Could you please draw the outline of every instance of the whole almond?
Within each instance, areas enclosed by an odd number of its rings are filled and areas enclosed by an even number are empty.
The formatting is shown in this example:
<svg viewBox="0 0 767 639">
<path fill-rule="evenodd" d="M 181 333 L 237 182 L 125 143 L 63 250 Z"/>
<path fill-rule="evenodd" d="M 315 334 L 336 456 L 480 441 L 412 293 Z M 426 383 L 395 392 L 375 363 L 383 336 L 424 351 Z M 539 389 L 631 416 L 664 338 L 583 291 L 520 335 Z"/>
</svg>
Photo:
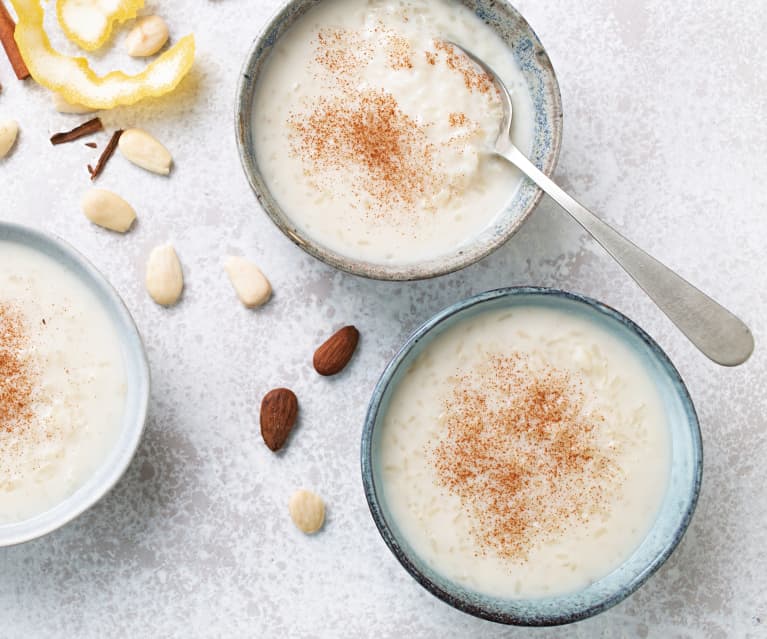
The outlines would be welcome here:
<svg viewBox="0 0 767 639">
<path fill-rule="evenodd" d="M 260 424 L 262 437 L 267 446 L 273 451 L 279 450 L 285 443 L 296 421 L 298 412 L 298 403 L 296 395 L 290 390 L 286 388 L 277 388 L 268 392 L 262 400 L 260 410 Z"/>
<path fill-rule="evenodd" d="M 126 232 L 137 218 L 134 210 L 129 203 L 116 194 L 105 189 L 93 189 L 88 191 L 82 199 L 81 205 L 84 215 L 93 223 L 108 229 L 122 233 Z"/>
<path fill-rule="evenodd" d="M 180 297 L 183 289 L 183 274 L 180 262 L 174 249 L 170 243 L 155 248 L 150 255 L 147 263 L 146 274 L 146 286 L 150 295 L 156 303 L 166 306 L 170 306 L 176 303 Z"/>
<path fill-rule="evenodd" d="M 335 333 L 315 351 L 313 362 L 315 370 L 320 374 L 326 376 L 335 375 L 345 368 L 354 354 L 359 338 L 359 331 L 352 325 L 344 327 Z"/>
<path fill-rule="evenodd" d="M 291 496 L 288 504 L 290 516 L 297 528 L 306 534 L 311 534 L 315 533 L 321 529 L 325 518 L 325 506 L 324 502 L 320 496 L 310 491 L 304 489 L 300 489 Z"/>
<path fill-rule="evenodd" d="M 126 130 L 120 135 L 118 147 L 124 157 L 138 166 L 152 172 L 163 175 L 169 174 L 172 161 L 172 157 L 169 151 L 157 140 L 143 129 L 132 128 Z"/>
<path fill-rule="evenodd" d="M 272 291 L 270 283 L 257 266 L 253 263 L 244 258 L 236 256 L 228 256 L 225 261 L 224 267 L 239 299 L 248 308 L 255 308 L 264 304 L 269 300 Z"/>
<path fill-rule="evenodd" d="M 161 17 L 153 15 L 144 17 L 138 19 L 126 38 L 125 42 L 128 54 L 133 57 L 146 57 L 154 54 L 161 49 L 168 39 L 169 33 L 167 25 Z"/>
<path fill-rule="evenodd" d="M 18 122 L 14 120 L 8 120 L 4 121 L 0 121 L 0 158 L 4 157 L 9 153 L 15 142 L 18 134 L 19 128 Z"/>
</svg>

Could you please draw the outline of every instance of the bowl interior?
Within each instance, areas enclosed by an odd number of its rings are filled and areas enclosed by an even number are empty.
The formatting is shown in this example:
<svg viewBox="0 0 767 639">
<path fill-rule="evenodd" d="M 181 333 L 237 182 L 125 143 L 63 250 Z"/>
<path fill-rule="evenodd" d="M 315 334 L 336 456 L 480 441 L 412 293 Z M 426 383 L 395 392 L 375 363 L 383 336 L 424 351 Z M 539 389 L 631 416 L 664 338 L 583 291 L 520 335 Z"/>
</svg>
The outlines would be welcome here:
<svg viewBox="0 0 767 639">
<path fill-rule="evenodd" d="M 646 333 L 622 314 L 591 299 L 556 290 L 524 287 L 492 291 L 461 302 L 442 311 L 415 332 L 385 370 L 373 394 L 365 424 L 362 443 L 362 465 L 363 481 L 371 512 L 382 536 L 392 552 L 413 577 L 435 595 L 461 610 L 495 621 L 520 625 L 549 625 L 572 622 L 595 614 L 617 603 L 636 589 L 665 561 L 684 534 L 694 509 L 699 490 L 702 468 L 702 449 L 696 413 L 683 381 L 666 355 Z M 504 599 L 487 596 L 448 580 L 418 557 L 400 531 L 387 506 L 378 455 L 383 421 L 393 390 L 414 360 L 432 340 L 457 322 L 494 309 L 518 307 L 522 305 L 553 307 L 595 322 L 631 348 L 659 390 L 669 423 L 671 444 L 671 466 L 669 483 L 658 516 L 644 541 L 620 567 L 583 590 L 565 595 L 533 599 Z"/>
<path fill-rule="evenodd" d="M 312 255 L 337 268 L 366 277 L 391 280 L 409 280 L 433 277 L 460 269 L 481 259 L 508 240 L 532 211 L 543 193 L 529 180 L 523 181 L 504 210 L 499 213 L 494 222 L 469 243 L 449 254 L 416 264 L 384 265 L 353 259 L 325 247 L 299 230 L 281 208 L 266 184 L 256 158 L 251 114 L 260 73 L 275 43 L 302 15 L 321 0 L 291 0 L 272 19 L 254 43 L 245 61 L 238 86 L 236 105 L 236 135 L 241 162 L 250 184 L 262 206 L 275 224 L 295 243 Z M 562 132 L 562 113 L 559 86 L 550 61 L 539 39 L 524 18 L 506 0 L 463 0 L 464 4 L 496 31 L 511 50 L 525 78 L 534 105 L 535 125 L 531 160 L 547 174 L 552 174 L 558 158 Z"/>
<path fill-rule="evenodd" d="M 95 503 L 115 484 L 129 464 L 138 445 L 145 424 L 149 395 L 149 369 L 141 338 L 131 316 L 119 296 L 105 279 L 85 258 L 64 242 L 41 232 L 22 226 L 0 222 L 0 239 L 24 245 L 49 257 L 73 274 L 95 294 L 115 327 L 120 339 L 120 348 L 128 382 L 124 413 L 120 433 L 112 449 L 94 474 L 70 496 L 51 509 L 32 518 L 16 523 L 0 525 L 0 546 L 16 544 L 41 536 L 65 524 Z"/>
</svg>

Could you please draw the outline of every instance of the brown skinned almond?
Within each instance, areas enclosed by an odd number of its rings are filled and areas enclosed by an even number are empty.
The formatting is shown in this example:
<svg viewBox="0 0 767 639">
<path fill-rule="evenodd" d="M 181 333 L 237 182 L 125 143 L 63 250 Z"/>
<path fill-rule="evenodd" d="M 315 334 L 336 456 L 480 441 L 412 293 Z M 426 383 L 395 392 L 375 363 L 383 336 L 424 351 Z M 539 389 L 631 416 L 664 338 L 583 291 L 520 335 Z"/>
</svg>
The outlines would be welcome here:
<svg viewBox="0 0 767 639">
<path fill-rule="evenodd" d="M 323 376 L 335 375 L 345 368 L 354 354 L 359 338 L 359 331 L 353 326 L 349 325 L 342 328 L 335 333 L 316 350 L 313 359 L 313 364 L 316 371 Z"/>
<path fill-rule="evenodd" d="M 279 450 L 285 443 L 296 421 L 298 412 L 298 403 L 296 395 L 290 390 L 286 388 L 278 388 L 270 391 L 262 399 L 260 411 L 260 419 L 261 433 L 265 443 L 273 451 Z"/>
</svg>

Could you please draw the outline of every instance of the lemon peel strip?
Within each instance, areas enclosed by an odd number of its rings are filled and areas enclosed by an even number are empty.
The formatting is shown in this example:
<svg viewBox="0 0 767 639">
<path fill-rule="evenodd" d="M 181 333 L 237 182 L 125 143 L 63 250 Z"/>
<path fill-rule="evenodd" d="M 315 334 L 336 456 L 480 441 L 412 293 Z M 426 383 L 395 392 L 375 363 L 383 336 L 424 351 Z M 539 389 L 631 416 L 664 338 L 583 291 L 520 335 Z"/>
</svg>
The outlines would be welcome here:
<svg viewBox="0 0 767 639">
<path fill-rule="evenodd" d="M 56 11 L 59 24 L 67 37 L 72 41 L 85 50 L 90 51 L 96 50 L 105 44 L 111 35 L 115 23 L 122 22 L 135 18 L 138 12 L 144 5 L 144 0 L 57 0 Z"/>
<path fill-rule="evenodd" d="M 93 71 L 85 58 L 65 56 L 53 49 L 43 26 L 44 12 L 39 0 L 11 0 L 18 17 L 15 33 L 15 38 L 22 56 L 33 78 L 40 84 L 60 94 L 66 101 L 95 109 L 108 109 L 120 105 L 129 105 L 148 97 L 156 97 L 172 91 L 189 71 L 193 63 L 195 48 L 194 36 L 190 34 L 184 37 L 138 74 L 128 75 L 121 71 L 113 71 L 101 77 Z"/>
</svg>

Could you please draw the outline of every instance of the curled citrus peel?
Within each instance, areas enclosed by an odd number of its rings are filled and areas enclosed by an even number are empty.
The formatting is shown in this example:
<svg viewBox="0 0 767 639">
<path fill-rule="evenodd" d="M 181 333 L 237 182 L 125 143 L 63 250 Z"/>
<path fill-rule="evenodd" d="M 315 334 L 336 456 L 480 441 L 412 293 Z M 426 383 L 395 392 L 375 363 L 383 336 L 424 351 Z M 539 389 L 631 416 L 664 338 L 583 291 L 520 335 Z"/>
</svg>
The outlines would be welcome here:
<svg viewBox="0 0 767 639">
<path fill-rule="evenodd" d="M 190 34 L 182 38 L 178 42 L 136 75 L 128 75 L 121 71 L 114 71 L 100 77 L 91 69 L 86 59 L 65 56 L 53 49 L 44 28 L 44 12 L 39 0 L 11 0 L 18 17 L 15 33 L 15 40 L 32 77 L 40 84 L 60 94 L 67 102 L 97 109 L 108 109 L 120 105 L 129 105 L 147 97 L 156 97 L 172 91 L 192 67 L 195 49 L 194 36 Z"/>
<path fill-rule="evenodd" d="M 115 22 L 122 22 L 136 17 L 137 13 L 144 6 L 144 0 L 57 0 L 56 9 L 59 24 L 68 38 L 85 50 L 92 51 L 101 47 L 110 37 Z"/>
</svg>

